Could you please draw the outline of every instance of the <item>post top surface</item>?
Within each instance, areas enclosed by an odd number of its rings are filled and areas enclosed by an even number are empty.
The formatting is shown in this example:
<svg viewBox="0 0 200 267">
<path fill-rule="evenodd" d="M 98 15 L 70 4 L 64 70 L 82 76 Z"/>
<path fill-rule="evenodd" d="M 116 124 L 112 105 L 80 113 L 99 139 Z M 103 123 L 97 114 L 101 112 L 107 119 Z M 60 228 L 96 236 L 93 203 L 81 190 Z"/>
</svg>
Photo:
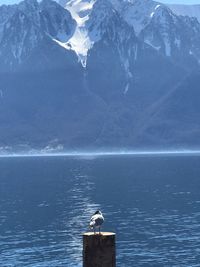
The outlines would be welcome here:
<svg viewBox="0 0 200 267">
<path fill-rule="evenodd" d="M 115 236 L 116 234 L 112 232 L 101 232 L 101 234 L 99 235 L 104 236 Z M 84 236 L 98 236 L 99 234 L 98 233 L 94 234 L 94 232 L 87 232 L 82 235 Z"/>
</svg>

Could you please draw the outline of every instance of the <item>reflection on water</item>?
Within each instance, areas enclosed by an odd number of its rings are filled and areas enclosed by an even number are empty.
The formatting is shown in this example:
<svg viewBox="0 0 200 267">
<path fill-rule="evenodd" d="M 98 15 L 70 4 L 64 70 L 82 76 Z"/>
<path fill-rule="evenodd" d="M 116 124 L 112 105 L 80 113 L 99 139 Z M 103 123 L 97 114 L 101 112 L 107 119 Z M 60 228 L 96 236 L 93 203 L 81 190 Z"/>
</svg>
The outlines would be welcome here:
<svg viewBox="0 0 200 267">
<path fill-rule="evenodd" d="M 86 174 L 86 170 L 78 169 L 74 169 L 76 170 L 72 170 L 71 182 L 72 186 L 68 191 L 67 196 L 67 201 L 66 205 L 68 205 L 69 210 L 65 210 L 60 218 L 57 219 L 57 223 L 62 222 L 65 227 L 65 231 L 67 234 L 66 238 L 69 242 L 66 247 L 67 259 L 68 266 L 82 266 L 81 263 L 82 258 L 81 235 L 85 230 L 88 230 L 89 221 L 89 217 L 94 213 L 94 210 L 100 209 L 100 206 L 92 202 L 90 195 L 90 193 L 94 188 L 94 183 L 91 178 L 91 177 Z M 62 201 L 60 205 L 63 205 Z"/>
<path fill-rule="evenodd" d="M 82 251 L 81 234 L 88 229 L 88 221 L 92 213 L 98 209 L 103 210 L 106 220 L 104 229 L 117 232 L 117 263 L 119 267 L 146 266 L 175 266 L 180 267 L 199 266 L 200 258 L 200 197 L 199 190 L 200 180 L 199 157 L 132 157 L 111 157 L 91 159 L 50 158 L 6 159 L 0 160 L 0 261 L 0 267 L 19 267 L 23 266 L 36 267 L 80 267 Z"/>
<path fill-rule="evenodd" d="M 100 209 L 100 206 L 91 201 L 90 194 L 91 190 L 94 190 L 94 183 L 89 175 L 87 175 L 87 165 L 82 167 L 78 163 L 75 169 L 70 168 L 66 170 L 64 161 L 64 169 L 60 177 L 53 176 L 50 180 L 53 184 L 49 184 L 49 177 L 44 176 L 38 177 L 28 173 L 31 177 L 26 177 L 20 180 L 21 170 L 16 177 L 2 177 L 1 184 L 1 193 L 5 197 L 1 196 L 0 227 L 1 227 L 0 244 L 1 253 L 0 266 L 39 266 L 81 266 L 81 257 L 82 253 L 81 240 L 81 235 L 87 228 L 89 218 L 95 209 Z M 32 198 L 32 190 L 39 190 L 39 198 Z M 18 174 L 18 164 L 20 169 L 22 161 L 18 161 L 18 163 L 14 163 L 14 169 Z M 27 212 L 32 217 L 31 208 L 33 212 L 39 213 L 39 217 L 31 218 L 27 216 Z M 13 167 L 13 162 L 3 162 L 2 165 L 7 165 L 4 167 Z M 30 179 L 37 179 L 36 184 L 37 188 L 32 187 Z M 62 183 L 58 186 L 61 191 L 55 190 L 55 194 L 53 194 L 53 185 L 57 188 L 56 183 Z M 31 163 L 29 159 L 28 166 L 32 169 L 34 165 L 38 163 L 38 161 Z M 48 161 L 43 164 L 52 170 L 52 166 L 48 165 Z M 43 172 L 43 166 L 39 164 L 41 168 L 38 173 Z M 17 220 L 12 222 L 13 214 Z M 12 187 L 17 184 L 16 192 Z M 52 214 L 50 214 L 55 212 L 55 215 L 52 219 Z M 26 166 L 24 172 L 28 172 Z M 53 195 L 50 199 L 48 194 Z M 12 181 L 5 181 L 9 178 Z M 24 183 L 27 183 L 24 189 Z M 45 222 L 47 217 L 47 225 Z M 30 210 L 25 210 L 30 207 Z M 30 203 L 27 205 L 26 201 Z"/>
</svg>

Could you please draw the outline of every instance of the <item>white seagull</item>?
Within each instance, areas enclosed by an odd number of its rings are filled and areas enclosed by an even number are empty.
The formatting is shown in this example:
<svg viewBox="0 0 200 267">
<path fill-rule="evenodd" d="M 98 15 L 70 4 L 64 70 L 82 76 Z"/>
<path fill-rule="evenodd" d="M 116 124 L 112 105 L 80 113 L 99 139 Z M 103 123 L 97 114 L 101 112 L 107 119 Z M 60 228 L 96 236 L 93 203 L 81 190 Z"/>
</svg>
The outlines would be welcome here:
<svg viewBox="0 0 200 267">
<path fill-rule="evenodd" d="M 101 212 L 101 210 L 100 212 L 99 210 L 95 212 L 91 218 L 89 227 L 94 230 L 94 234 L 96 234 L 95 229 L 98 228 L 99 230 L 99 234 L 101 234 L 100 230 L 102 223 L 103 225 L 104 219 L 104 218 Z"/>
</svg>

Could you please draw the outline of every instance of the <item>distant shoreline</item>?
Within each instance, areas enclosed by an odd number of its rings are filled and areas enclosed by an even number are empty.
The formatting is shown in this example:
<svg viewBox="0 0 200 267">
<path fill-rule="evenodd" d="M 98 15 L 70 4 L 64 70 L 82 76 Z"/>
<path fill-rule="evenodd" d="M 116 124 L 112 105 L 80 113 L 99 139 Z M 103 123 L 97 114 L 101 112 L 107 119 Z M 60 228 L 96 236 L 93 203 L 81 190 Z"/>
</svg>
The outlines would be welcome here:
<svg viewBox="0 0 200 267">
<path fill-rule="evenodd" d="M 93 158 L 106 157 L 115 156 L 113 157 L 122 156 L 189 156 L 187 155 L 196 156 L 200 156 L 200 150 L 172 150 L 166 151 L 168 150 L 162 151 L 117 151 L 91 152 L 70 152 L 50 153 L 44 153 L 40 152 L 36 153 L 24 153 L 0 154 L 0 158 L 6 158 L 31 157 L 63 157 L 82 158 Z"/>
</svg>

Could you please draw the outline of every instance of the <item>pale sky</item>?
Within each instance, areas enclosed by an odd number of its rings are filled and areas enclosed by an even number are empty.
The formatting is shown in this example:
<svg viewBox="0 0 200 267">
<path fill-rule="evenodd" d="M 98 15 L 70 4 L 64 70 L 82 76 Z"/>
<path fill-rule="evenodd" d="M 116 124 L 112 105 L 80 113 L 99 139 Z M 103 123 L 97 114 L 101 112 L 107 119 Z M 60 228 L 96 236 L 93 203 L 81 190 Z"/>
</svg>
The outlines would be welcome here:
<svg viewBox="0 0 200 267">
<path fill-rule="evenodd" d="M 184 4 L 200 4 L 200 0 L 159 0 L 161 1 L 157 0 L 158 2 L 169 3 Z M 11 4 L 16 3 L 22 1 L 20 0 L 0 0 L 0 5 L 3 4 Z"/>
<path fill-rule="evenodd" d="M 173 3 L 178 4 L 200 4 L 200 0 L 159 0 L 161 1 L 158 0 L 156 1 L 166 3 L 175 4 Z"/>
</svg>

